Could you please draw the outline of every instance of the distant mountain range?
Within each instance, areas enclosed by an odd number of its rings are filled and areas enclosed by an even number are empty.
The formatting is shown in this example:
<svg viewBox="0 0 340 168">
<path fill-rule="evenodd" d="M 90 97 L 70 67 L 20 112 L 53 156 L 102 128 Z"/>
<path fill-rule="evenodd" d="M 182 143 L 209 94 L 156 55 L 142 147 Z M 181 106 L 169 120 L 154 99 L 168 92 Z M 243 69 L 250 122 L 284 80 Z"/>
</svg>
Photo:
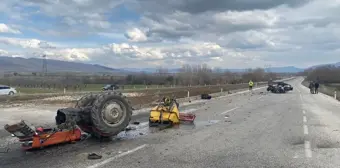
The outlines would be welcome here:
<svg viewBox="0 0 340 168">
<path fill-rule="evenodd" d="M 96 73 L 115 72 L 119 73 L 124 72 L 124 70 L 116 69 L 103 66 L 95 64 L 87 64 L 83 63 L 71 62 L 55 60 L 49 60 L 51 59 L 47 60 L 47 64 L 48 72 L 83 72 Z M 42 70 L 43 61 L 42 59 L 34 58 L 30 58 L 10 57 L 0 57 L 0 72 L 41 72 Z"/>
<path fill-rule="evenodd" d="M 322 64 L 313 66 L 308 68 L 309 69 L 311 69 L 323 66 L 332 65 L 336 67 L 340 67 L 340 62 L 332 64 Z"/>
<path fill-rule="evenodd" d="M 58 60 L 54 60 L 48 59 L 47 64 L 48 72 L 74 72 L 97 73 L 124 73 L 139 72 L 152 73 L 157 71 L 157 68 L 123 68 L 117 69 L 95 64 L 87 64 L 83 63 L 62 61 Z M 30 58 L 10 57 L 6 57 L 0 56 L 0 72 L 42 72 L 42 66 L 43 60 L 38 58 Z M 282 73 L 284 72 L 289 73 L 293 73 L 302 72 L 304 69 L 291 66 L 287 66 L 285 67 L 273 67 L 265 69 L 266 71 Z M 222 69 L 224 70 L 228 70 L 232 72 L 243 72 L 247 69 Z M 174 73 L 179 72 L 179 68 L 168 69 L 169 73 Z M 333 64 L 340 67 L 340 62 Z"/>
</svg>

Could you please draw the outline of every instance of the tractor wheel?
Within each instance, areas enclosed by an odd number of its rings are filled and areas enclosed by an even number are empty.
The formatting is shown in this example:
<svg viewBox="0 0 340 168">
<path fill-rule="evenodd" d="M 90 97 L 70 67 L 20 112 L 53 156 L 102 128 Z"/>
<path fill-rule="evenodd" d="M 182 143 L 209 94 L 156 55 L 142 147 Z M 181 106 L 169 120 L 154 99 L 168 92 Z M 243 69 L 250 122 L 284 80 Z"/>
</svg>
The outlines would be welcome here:
<svg viewBox="0 0 340 168">
<path fill-rule="evenodd" d="M 80 114 L 80 115 L 84 115 L 83 120 L 81 123 L 78 123 L 79 128 L 83 131 L 89 134 L 92 134 L 93 131 L 91 127 L 91 120 L 88 119 L 91 119 L 89 111 L 83 111 L 84 114 Z M 94 101 L 96 100 L 97 96 L 96 94 L 90 94 L 85 96 L 84 96 L 80 98 L 77 102 L 75 106 L 75 108 L 82 108 L 90 106 L 92 106 Z"/>
<path fill-rule="evenodd" d="M 85 96 L 84 96 L 80 98 L 77 102 L 75 106 L 75 108 L 81 108 L 89 106 L 92 106 L 94 101 L 96 100 L 97 96 L 96 94 L 90 94 Z"/>
<path fill-rule="evenodd" d="M 132 107 L 126 97 L 122 95 L 122 93 L 113 91 L 98 95 L 97 99 L 94 101 L 93 106 L 91 112 L 91 118 L 93 131 L 93 135 L 98 138 L 103 138 L 113 136 L 124 130 L 128 125 L 131 119 L 132 113 Z"/>
</svg>

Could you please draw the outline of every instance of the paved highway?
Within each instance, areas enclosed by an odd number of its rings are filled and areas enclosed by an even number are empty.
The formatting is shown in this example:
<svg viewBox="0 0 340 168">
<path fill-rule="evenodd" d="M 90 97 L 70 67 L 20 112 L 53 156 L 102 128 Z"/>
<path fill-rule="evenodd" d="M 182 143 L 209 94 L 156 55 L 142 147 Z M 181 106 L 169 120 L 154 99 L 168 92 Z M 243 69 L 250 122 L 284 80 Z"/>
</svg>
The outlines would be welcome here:
<svg viewBox="0 0 340 168">
<path fill-rule="evenodd" d="M 125 168 L 176 167 L 201 168 L 250 167 L 340 167 L 340 162 L 338 158 L 340 154 L 340 103 L 322 94 L 310 95 L 308 89 L 300 84 L 303 79 L 299 78 L 289 82 L 294 86 L 294 91 L 284 94 L 275 94 L 267 93 L 264 89 L 232 96 L 225 97 L 185 107 L 181 109 L 195 112 L 197 116 L 195 125 L 182 125 L 178 128 L 174 128 L 162 130 L 150 129 L 147 124 L 147 115 L 142 114 L 134 117 L 133 121 L 139 121 L 140 125 L 133 125 L 137 129 L 121 133 L 110 141 L 99 142 L 91 139 L 71 145 L 65 145 L 27 153 L 20 151 L 17 144 L 10 143 L 13 138 L 1 133 L 3 146 L 7 145 L 11 149 L 6 153 L 0 153 L 0 168 L 32 167 L 37 168 L 74 168 L 103 168 L 120 167 Z M 93 152 L 102 155 L 103 159 L 95 160 L 87 160 L 87 154 Z M 2 112 L 7 110 L 2 108 Z"/>
</svg>

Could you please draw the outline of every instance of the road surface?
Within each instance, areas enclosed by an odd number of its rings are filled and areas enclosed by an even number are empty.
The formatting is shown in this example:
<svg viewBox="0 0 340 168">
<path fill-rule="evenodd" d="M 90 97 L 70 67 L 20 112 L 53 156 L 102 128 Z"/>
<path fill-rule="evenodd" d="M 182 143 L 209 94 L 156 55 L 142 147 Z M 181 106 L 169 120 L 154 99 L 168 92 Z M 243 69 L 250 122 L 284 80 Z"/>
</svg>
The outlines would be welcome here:
<svg viewBox="0 0 340 168">
<path fill-rule="evenodd" d="M 193 168 L 258 167 L 327 167 L 331 168 L 340 167 L 340 147 L 340 103 L 322 94 L 310 95 L 308 89 L 301 85 L 302 77 L 289 82 L 294 86 L 294 91 L 284 94 L 275 94 L 267 93 L 264 89 L 238 95 L 225 97 L 185 107 L 181 109 L 195 112 L 197 116 L 195 125 L 182 125 L 178 128 L 174 128 L 162 130 L 150 129 L 147 124 L 147 115 L 141 114 L 133 117 L 133 121 L 139 121 L 140 125 L 133 125 L 137 129 L 121 133 L 110 141 L 101 142 L 91 139 L 71 145 L 66 145 L 49 148 L 44 150 L 24 153 L 18 148 L 18 144 L 13 143 L 13 139 L 4 133 L 0 134 L 2 138 L 2 146 L 6 142 L 10 150 L 6 153 L 0 153 L 0 168 L 32 167 L 37 168 L 79 168 L 141 168 L 176 167 Z M 102 155 L 103 159 L 95 160 L 87 160 L 87 154 L 92 152 Z M 2 112 L 7 110 L 2 108 Z"/>
</svg>

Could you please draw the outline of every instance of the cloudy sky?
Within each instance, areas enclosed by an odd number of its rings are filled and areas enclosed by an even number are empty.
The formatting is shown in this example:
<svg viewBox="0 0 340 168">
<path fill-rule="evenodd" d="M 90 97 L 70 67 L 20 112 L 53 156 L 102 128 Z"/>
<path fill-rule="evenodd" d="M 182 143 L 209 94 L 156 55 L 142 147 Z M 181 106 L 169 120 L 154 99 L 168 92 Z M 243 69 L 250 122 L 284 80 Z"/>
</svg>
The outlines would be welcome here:
<svg viewBox="0 0 340 168">
<path fill-rule="evenodd" d="M 172 66 L 179 66 L 184 63 L 195 64 L 208 63 L 212 67 L 235 68 L 278 66 L 288 66 L 307 67 L 313 65 L 340 61 L 340 0 L 178 0 L 2 0 L 0 4 L 0 56 L 39 57 L 44 53 L 51 59 L 96 63 L 116 68 L 129 67 L 150 67 L 171 65 Z"/>
</svg>

